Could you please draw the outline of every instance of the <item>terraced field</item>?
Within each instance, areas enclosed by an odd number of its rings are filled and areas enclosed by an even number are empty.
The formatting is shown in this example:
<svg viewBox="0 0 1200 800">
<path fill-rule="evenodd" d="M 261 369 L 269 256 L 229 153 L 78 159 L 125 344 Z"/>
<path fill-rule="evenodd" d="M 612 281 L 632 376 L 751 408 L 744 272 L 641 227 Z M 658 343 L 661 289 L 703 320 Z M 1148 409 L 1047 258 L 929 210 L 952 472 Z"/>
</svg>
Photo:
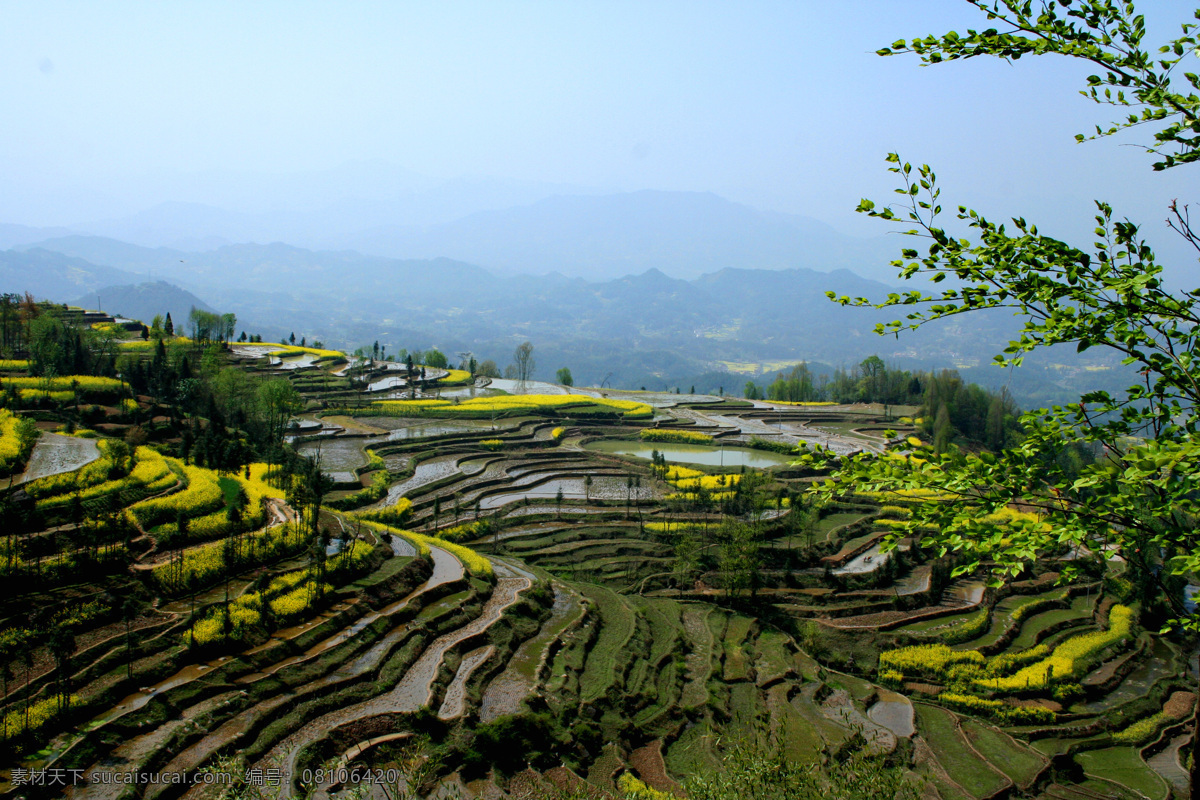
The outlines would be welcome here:
<svg viewBox="0 0 1200 800">
<path fill-rule="evenodd" d="M 77 770 L 96 781 L 71 787 L 76 797 L 211 797 L 215 789 L 158 783 L 133 789 L 98 778 L 123 771 L 278 777 L 281 790 L 347 798 L 360 789 L 342 767 L 375 768 L 426 796 L 517 797 L 525 786 L 586 786 L 621 797 L 616 778 L 626 771 L 662 792 L 678 792 L 689 776 L 718 767 L 729 743 L 769 735 L 796 762 L 815 763 L 853 748 L 894 754 L 942 798 L 1164 796 L 1179 790 L 1186 719 L 1194 702 L 1186 646 L 1138 628 L 1137 608 L 1113 573 L 1071 586 L 1055 586 L 1050 564 L 998 594 L 910 539 L 884 549 L 897 508 L 860 494 L 822 508 L 804 507 L 811 471 L 785 463 L 763 471 L 697 466 L 692 491 L 654 462 L 611 453 L 653 425 L 703 431 L 744 445 L 769 433 L 777 444 L 834 438 L 844 450 L 880 446 L 877 417 L 837 408 L 772 409 L 697 397 L 655 397 L 653 415 L 638 416 L 636 393 L 542 391 L 515 412 L 421 415 L 419 400 L 458 397 L 381 365 L 360 380 L 404 383 L 408 404 L 383 405 L 350 384 L 341 362 L 309 354 L 276 362 L 245 348 L 240 369 L 288 376 L 313 408 L 291 435 L 341 481 L 318 506 L 305 506 L 266 463 L 223 474 L 139 448 L 127 477 L 114 480 L 106 444 L 27 482 L 26 493 L 44 511 L 39 528 L 21 532 L 20 547 L 41 578 L 15 572 L 13 598 L 1 607 L 3 630 L 29 632 L 29 660 L 10 659 L 12 678 L 5 696 L 5 745 L 18 770 Z M 133 528 L 72 529 L 69 496 L 77 491 Z M 45 634 L 69 628 L 74 641 L 51 652 Z M 87 582 L 73 568 L 85 561 L 111 565 Z M 468 401 L 504 398 L 480 385 Z M 7 770 L 5 789 L 16 789 L 22 772 Z M 438 765 L 415 778 L 413 764 Z M 55 700 L 64 681 L 73 700 Z M 126 614 L 119 598 L 139 598 Z M 28 797 L 53 794 L 24 785 Z"/>
</svg>

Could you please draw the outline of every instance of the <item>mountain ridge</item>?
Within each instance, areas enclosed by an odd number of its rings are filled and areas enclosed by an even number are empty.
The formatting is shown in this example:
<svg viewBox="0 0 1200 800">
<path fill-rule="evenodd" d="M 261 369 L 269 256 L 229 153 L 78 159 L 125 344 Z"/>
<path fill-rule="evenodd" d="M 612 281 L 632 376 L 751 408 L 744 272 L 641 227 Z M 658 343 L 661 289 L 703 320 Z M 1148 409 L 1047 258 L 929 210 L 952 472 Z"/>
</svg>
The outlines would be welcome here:
<svg viewBox="0 0 1200 800">
<path fill-rule="evenodd" d="M 421 220 L 412 210 L 394 209 L 343 198 L 319 212 L 283 210 L 250 214 L 192 202 L 166 202 L 126 217 L 73 227 L 76 234 L 85 232 L 150 248 L 190 251 L 179 244 L 197 245 L 242 244 L 284 242 L 313 251 L 357 251 L 363 255 L 405 260 L 444 257 L 481 266 L 502 275 L 560 273 L 603 280 L 657 268 L 672 276 L 690 278 L 726 267 L 849 269 L 880 280 L 891 280 L 890 260 L 895 257 L 895 244 L 882 237 L 850 237 L 815 219 L 752 207 L 709 192 L 647 190 L 611 193 L 581 192 L 534 197 L 526 203 L 495 205 L 448 219 Z"/>
</svg>

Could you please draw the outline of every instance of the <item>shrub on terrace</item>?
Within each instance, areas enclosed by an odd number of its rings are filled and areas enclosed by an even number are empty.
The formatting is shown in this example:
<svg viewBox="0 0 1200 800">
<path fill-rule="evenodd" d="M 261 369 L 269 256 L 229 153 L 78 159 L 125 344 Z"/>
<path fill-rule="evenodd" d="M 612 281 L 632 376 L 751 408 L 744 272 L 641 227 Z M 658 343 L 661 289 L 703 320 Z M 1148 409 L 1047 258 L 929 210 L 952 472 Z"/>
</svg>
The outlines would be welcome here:
<svg viewBox="0 0 1200 800">
<path fill-rule="evenodd" d="M 798 447 L 784 442 L 765 439 L 757 436 L 752 436 L 749 441 L 748 446 L 752 448 L 790 455 L 794 454 Z"/>
<path fill-rule="evenodd" d="M 110 613 L 112 609 L 109 604 L 99 601 L 90 601 L 80 604 L 74 604 L 54 615 L 49 626 L 50 628 L 61 626 L 73 630 L 79 630 L 92 621 L 99 619 Z"/>
<path fill-rule="evenodd" d="M 128 552 L 123 544 L 108 544 L 91 553 L 61 554 L 53 558 L 41 559 L 27 559 L 20 557 L 15 548 L 9 549 L 8 542 L 0 542 L 0 578 L 14 578 L 37 581 L 41 590 L 67 582 L 76 582 L 86 575 L 90 581 L 98 575 L 105 574 L 121 569 L 128 563 Z"/>
<path fill-rule="evenodd" d="M 965 623 L 954 628 L 943 636 L 943 641 L 947 644 L 954 644 L 971 640 L 983 634 L 989 627 L 992 619 L 991 610 L 986 608 L 980 610 Z"/>
</svg>

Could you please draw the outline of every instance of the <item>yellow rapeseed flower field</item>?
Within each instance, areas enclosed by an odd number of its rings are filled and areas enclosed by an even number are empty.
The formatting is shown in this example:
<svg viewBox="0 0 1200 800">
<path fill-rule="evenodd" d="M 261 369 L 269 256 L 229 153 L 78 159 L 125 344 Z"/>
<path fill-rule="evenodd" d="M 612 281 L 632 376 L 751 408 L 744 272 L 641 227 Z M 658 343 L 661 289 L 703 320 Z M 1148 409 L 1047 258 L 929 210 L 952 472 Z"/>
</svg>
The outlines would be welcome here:
<svg viewBox="0 0 1200 800">
<path fill-rule="evenodd" d="M 439 415 L 535 412 L 542 410 L 561 410 L 576 407 L 598 406 L 618 412 L 625 418 L 640 418 L 652 416 L 654 411 L 650 405 L 633 401 L 591 397 L 586 395 L 545 395 L 531 394 L 472 398 L 456 404 L 448 400 L 397 400 L 375 401 L 374 406 L 397 416 L 417 415 L 421 413 Z"/>
<path fill-rule="evenodd" d="M 724 491 L 732 489 L 740 482 L 741 476 L 737 474 L 718 474 L 679 479 L 671 482 L 680 490 L 694 492 L 702 488 L 712 491 Z"/>
<path fill-rule="evenodd" d="M 668 468 L 665 479 L 670 482 L 674 482 L 686 478 L 700 477 L 706 474 L 703 471 L 675 465 L 673 465 Z"/>
<path fill-rule="evenodd" d="M 37 438 L 37 431 L 32 421 L 14 414 L 7 409 L 0 409 L 0 473 L 8 473 L 27 456 Z"/>
<path fill-rule="evenodd" d="M 153 338 L 145 340 L 139 339 L 126 340 L 117 342 L 117 346 L 119 350 L 129 352 L 148 352 L 154 350 L 157 345 L 157 340 Z M 166 337 L 162 340 L 167 348 L 178 345 L 186 345 L 191 343 L 191 339 L 183 336 L 177 337 Z"/>
<path fill-rule="evenodd" d="M 619 777 L 617 781 L 619 789 L 627 800 L 678 800 L 678 796 L 652 788 L 645 783 L 628 772 L 624 772 Z"/>
<path fill-rule="evenodd" d="M 832 401 L 790 401 L 768 400 L 768 402 L 779 405 L 796 406 L 828 406 L 837 405 L 837 403 Z"/>
<path fill-rule="evenodd" d="M 352 514 L 353 517 L 362 522 L 362 524 L 373 530 L 402 538 L 411 544 L 417 550 L 419 558 L 427 558 L 431 555 L 428 542 L 433 541 L 428 537 L 423 537 L 401 528 L 371 519 L 362 514 Z"/>
<path fill-rule="evenodd" d="M 644 429 L 639 432 L 639 436 L 643 441 L 660 442 L 674 442 L 694 444 L 711 444 L 714 440 L 712 436 L 695 431 L 664 429 L 654 428 L 652 429 Z"/>
<path fill-rule="evenodd" d="M 138 447 L 134 454 L 134 467 L 127 476 L 113 480 L 107 480 L 113 464 L 107 454 L 109 445 L 103 440 L 97 443 L 104 457 L 78 470 L 38 479 L 27 486 L 27 491 L 38 500 L 37 507 L 40 513 L 51 513 L 73 502 L 78 489 L 78 497 L 81 502 L 137 488 L 143 496 L 164 491 L 177 483 L 177 478 L 161 454 L 149 447 Z"/>
<path fill-rule="evenodd" d="M 471 574 L 477 577 L 490 578 L 494 576 L 494 571 L 490 561 L 469 548 L 456 543 L 423 535 L 415 532 L 405 531 L 406 537 L 411 540 L 419 542 L 427 546 L 436 546 L 444 549 L 456 557 Z"/>
<path fill-rule="evenodd" d="M 977 685 L 985 689 L 997 691 L 1018 691 L 1028 688 L 1044 688 L 1052 681 L 1076 676 L 1089 663 L 1090 659 L 1106 648 L 1130 637 L 1133 621 L 1133 611 L 1128 606 L 1117 605 L 1110 609 L 1108 630 L 1092 632 L 1069 638 L 1054 648 L 1050 655 L 1023 668 L 1008 676 L 977 680 Z"/>
<path fill-rule="evenodd" d="M 125 512 L 130 521 L 135 521 L 145 529 L 161 522 L 171 520 L 181 512 L 188 517 L 196 517 L 213 511 L 224 505 L 224 494 L 219 484 L 217 475 L 214 471 L 193 465 L 183 466 L 174 459 L 168 459 L 182 469 L 188 485 L 184 490 L 167 495 L 144 500 L 129 507 Z"/>
<path fill-rule="evenodd" d="M 3 726 L 8 738 L 14 738 L 26 733 L 36 734 L 60 715 L 66 713 L 70 707 L 78 704 L 79 700 L 77 695 L 71 694 L 64 703 L 60 696 L 47 698 L 31 704 L 27 710 L 19 704 L 4 716 Z"/>
<path fill-rule="evenodd" d="M 972 663 L 981 666 L 987 661 L 982 654 L 975 650 L 955 651 L 945 644 L 937 643 L 899 648 L 882 652 L 879 658 L 880 668 L 893 670 L 905 674 L 918 674 L 933 677 L 941 677 L 947 668 L 960 663 Z"/>
<path fill-rule="evenodd" d="M 111 396 L 121 394 L 125 389 L 125 384 L 118 379 L 105 377 L 82 375 L 70 375 L 50 378 L 36 377 L 14 377 L 2 379 L 3 387 L 12 387 L 19 390 L 33 390 L 39 392 L 48 391 L 52 393 L 77 391 L 84 396 Z"/>
<path fill-rule="evenodd" d="M 307 354 L 315 355 L 319 358 L 345 358 L 345 354 L 340 351 L 277 343 L 263 343 L 264 345 L 278 348 L 267 353 L 270 357 L 287 358 Z"/>
<path fill-rule="evenodd" d="M 254 488 L 261 496 L 279 499 L 283 499 L 287 496 L 285 490 L 272 484 L 269 471 L 276 469 L 263 462 L 258 462 L 250 465 L 250 478 L 241 477 L 243 483 Z"/>
<path fill-rule="evenodd" d="M 239 528 L 230 519 L 228 509 L 222 508 L 214 512 L 193 518 L 189 516 L 187 541 L 198 541 L 214 539 L 237 533 Z M 234 477 L 245 493 L 247 501 L 241 515 L 240 528 L 243 530 L 256 528 L 266 521 L 266 509 L 261 481 L 257 482 L 239 477 Z M 155 529 L 155 535 L 161 539 L 170 540 L 179 534 L 176 522 L 167 521 Z"/>
<path fill-rule="evenodd" d="M 394 505 L 381 509 L 358 512 L 362 518 L 395 525 L 400 525 L 406 522 L 411 513 L 412 503 L 409 498 L 400 497 Z"/>
<path fill-rule="evenodd" d="M 271 561 L 277 558 L 297 552 L 303 548 L 306 540 L 303 534 L 294 524 L 288 523 L 248 534 L 234 539 L 221 540 L 187 550 L 183 555 L 182 565 L 173 560 L 155 567 L 152 572 L 153 579 L 164 592 L 175 594 L 216 581 L 230 569 L 244 569 Z M 235 545 L 231 552 L 234 562 L 231 566 L 225 562 L 227 542 Z"/>
</svg>

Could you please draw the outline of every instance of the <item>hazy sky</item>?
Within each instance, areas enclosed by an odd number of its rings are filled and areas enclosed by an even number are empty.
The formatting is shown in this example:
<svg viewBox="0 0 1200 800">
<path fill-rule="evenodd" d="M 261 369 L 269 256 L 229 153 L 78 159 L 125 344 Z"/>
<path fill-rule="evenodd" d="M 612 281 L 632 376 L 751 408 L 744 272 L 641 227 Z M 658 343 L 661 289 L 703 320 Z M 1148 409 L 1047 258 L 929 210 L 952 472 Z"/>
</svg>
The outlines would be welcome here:
<svg viewBox="0 0 1200 800">
<path fill-rule="evenodd" d="M 913 57 L 878 58 L 872 51 L 898 38 L 987 25 L 960 0 L 847 0 L 843 2 L 552 2 L 206 3 L 4 2 L 0 17 L 0 222 L 69 224 L 136 211 L 167 199 L 214 202 L 213 182 L 246 185 L 242 210 L 279 203 L 279 198 L 253 196 L 257 175 L 334 169 L 349 162 L 381 160 L 435 178 L 486 176 L 624 190 L 647 188 L 709 190 L 756 206 L 814 216 L 848 232 L 875 233 L 883 230 L 851 212 L 861 195 L 885 199 L 893 185 L 881 159 L 891 148 L 937 167 L 950 203 L 966 202 L 999 216 L 1020 213 L 1042 220 L 1048 233 L 1076 234 L 1090 229 L 1090 198 L 1108 198 L 1120 210 L 1158 229 L 1171 197 L 1199 202 L 1197 166 L 1153 174 L 1148 155 L 1127 144 L 1145 133 L 1077 146 L 1072 137 L 1111 117 L 1077 94 L 1088 69 L 1060 58 L 1026 59 L 1013 65 L 981 60 L 922 69 Z M 1175 33 L 1194 3 L 1143 0 L 1154 44 Z"/>
</svg>

